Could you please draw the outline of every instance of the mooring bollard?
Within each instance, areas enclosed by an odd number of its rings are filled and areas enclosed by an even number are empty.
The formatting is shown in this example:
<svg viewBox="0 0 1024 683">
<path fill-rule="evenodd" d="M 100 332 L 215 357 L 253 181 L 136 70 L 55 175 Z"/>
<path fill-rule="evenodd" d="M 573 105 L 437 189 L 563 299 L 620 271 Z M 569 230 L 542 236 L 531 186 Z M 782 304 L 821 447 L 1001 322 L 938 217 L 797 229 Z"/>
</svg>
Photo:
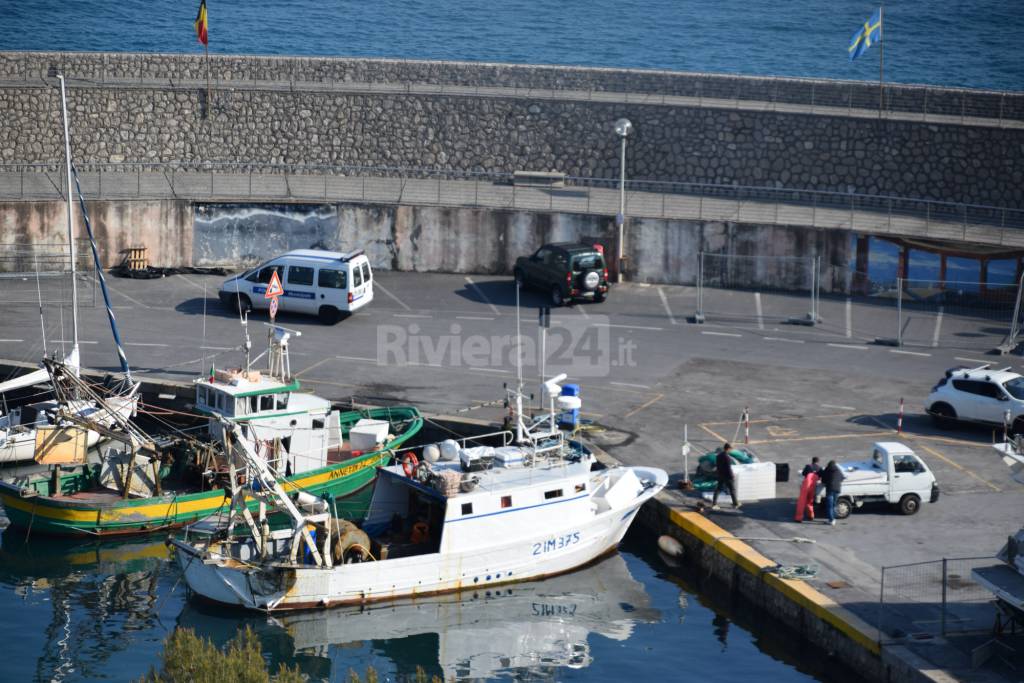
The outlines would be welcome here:
<svg viewBox="0 0 1024 683">
<path fill-rule="evenodd" d="M 902 429 L 904 410 L 904 399 L 901 397 L 899 400 L 899 404 L 897 426 L 897 433 L 902 435 Z"/>
</svg>

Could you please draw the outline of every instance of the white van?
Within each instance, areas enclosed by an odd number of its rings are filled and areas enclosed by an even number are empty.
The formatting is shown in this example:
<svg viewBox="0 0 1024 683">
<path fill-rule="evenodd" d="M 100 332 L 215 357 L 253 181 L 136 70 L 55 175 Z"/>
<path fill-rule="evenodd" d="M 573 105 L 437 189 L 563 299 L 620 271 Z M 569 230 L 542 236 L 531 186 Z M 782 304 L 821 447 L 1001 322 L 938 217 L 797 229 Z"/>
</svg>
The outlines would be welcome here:
<svg viewBox="0 0 1024 683">
<path fill-rule="evenodd" d="M 265 295 L 274 271 L 278 273 L 284 292 L 279 298 L 279 310 L 317 315 L 325 323 L 334 323 L 343 315 L 349 314 L 370 303 L 373 298 L 373 276 L 369 261 L 362 250 L 346 253 L 317 250 L 294 250 L 264 263 L 253 269 L 232 277 L 223 283 L 218 293 L 219 299 L 233 310 L 269 309 L 270 301 Z"/>
</svg>

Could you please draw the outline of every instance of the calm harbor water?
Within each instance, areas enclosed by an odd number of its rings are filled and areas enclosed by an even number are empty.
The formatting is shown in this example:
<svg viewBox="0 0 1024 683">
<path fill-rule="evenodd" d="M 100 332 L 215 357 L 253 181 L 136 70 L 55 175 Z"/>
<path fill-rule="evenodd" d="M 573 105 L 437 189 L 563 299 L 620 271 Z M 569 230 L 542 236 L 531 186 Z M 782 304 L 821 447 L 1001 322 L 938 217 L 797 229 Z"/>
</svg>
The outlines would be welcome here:
<svg viewBox="0 0 1024 683">
<path fill-rule="evenodd" d="M 770 628 L 747 630 L 707 605 L 652 550 L 652 539 L 629 537 L 621 552 L 583 570 L 544 581 L 363 609 L 340 609 L 269 618 L 195 603 L 186 599 L 185 590 L 161 540 L 121 542 L 71 542 L 35 537 L 25 544 L 23 530 L 7 530 L 0 539 L 0 637 L 9 655 L 0 666 L 0 679 L 15 681 L 86 681 L 138 679 L 159 659 L 163 639 L 176 626 L 188 627 L 222 645 L 247 624 L 256 631 L 273 671 L 279 663 L 296 664 L 313 680 L 346 680 L 350 669 L 362 673 L 372 665 L 385 681 L 414 676 L 417 666 L 446 680 L 629 680 L 639 675 L 652 680 L 678 680 L 682 677 L 713 681 L 810 681 L 820 672 L 813 661 L 800 663 L 775 642 Z"/>
<path fill-rule="evenodd" d="M 564 64 L 784 76 L 876 80 L 879 73 L 878 50 L 873 48 L 852 64 L 846 56 L 850 37 L 879 5 L 875 0 L 836 3 L 825 0 L 781 0 L 777 2 L 670 0 L 570 0 L 566 2 L 450 0 L 443 2 L 378 2 L 291 0 L 255 2 L 208 0 L 210 47 L 212 53 L 296 55 L 300 54 Z M 903 0 L 885 6 L 885 77 L 887 81 L 1015 90 L 1024 90 L 1024 62 L 1018 46 L 1024 30 L 1024 5 L 1018 0 Z M 7 0 L 0 4 L 0 50 L 32 50 L 202 52 L 191 27 L 200 0 L 76 0 Z"/>
</svg>

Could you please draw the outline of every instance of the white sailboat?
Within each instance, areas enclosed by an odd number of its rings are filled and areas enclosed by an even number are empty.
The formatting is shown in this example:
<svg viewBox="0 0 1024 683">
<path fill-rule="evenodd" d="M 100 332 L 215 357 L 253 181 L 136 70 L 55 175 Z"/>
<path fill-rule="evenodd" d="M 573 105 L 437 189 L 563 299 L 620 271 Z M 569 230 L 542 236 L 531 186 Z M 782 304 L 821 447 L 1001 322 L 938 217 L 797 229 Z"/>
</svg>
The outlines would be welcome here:
<svg viewBox="0 0 1024 683">
<path fill-rule="evenodd" d="M 59 426 L 58 401 L 48 400 L 12 409 L 0 416 L 0 464 L 32 460 L 36 452 L 36 435 L 39 427 Z M 63 76 L 57 75 L 60 82 L 65 148 L 65 162 L 67 189 L 66 210 L 69 249 L 72 303 L 72 347 L 63 363 L 78 375 L 80 367 L 76 244 L 74 234 L 74 220 L 70 140 L 65 88 Z M 100 405 L 93 401 L 73 401 L 63 407 L 72 414 L 97 421 L 104 427 L 111 427 L 117 422 L 114 413 L 122 417 L 134 416 L 137 408 L 138 384 L 131 380 L 113 321 L 113 315 L 108 302 L 107 307 L 123 368 L 126 372 L 126 382 Z M 50 381 L 46 368 L 34 371 L 0 384 L 0 395 Z M 98 432 L 88 430 L 87 446 L 91 447 L 103 440 Z M 96 266 L 102 283 L 102 272 L 97 258 Z"/>
<path fill-rule="evenodd" d="M 424 450 L 422 463 L 407 450 L 400 464 L 381 468 L 369 511 L 360 528 L 332 517 L 326 505 L 309 514 L 300 510 L 277 482 L 277 475 L 241 436 L 238 425 L 225 423 L 226 449 L 243 469 L 246 486 L 233 489 L 229 526 L 197 542 L 169 539 L 187 583 L 195 593 L 216 602 L 267 611 L 317 608 L 488 587 L 566 573 L 616 549 L 639 507 L 666 486 L 667 474 L 660 469 L 644 467 L 599 468 L 593 455 L 581 444 L 571 440 L 558 428 L 558 412 L 581 407 L 578 396 L 561 396 L 561 375 L 543 383 L 549 411 L 540 419 L 528 422 L 524 415 L 522 390 L 510 391 L 517 431 L 490 434 L 500 445 L 465 449 L 450 441 Z M 268 508 L 287 512 L 292 527 L 271 532 L 265 518 Z M 245 498 L 261 500 L 259 518 L 246 513 Z M 235 526 L 248 530 L 246 535 L 234 534 Z"/>
</svg>

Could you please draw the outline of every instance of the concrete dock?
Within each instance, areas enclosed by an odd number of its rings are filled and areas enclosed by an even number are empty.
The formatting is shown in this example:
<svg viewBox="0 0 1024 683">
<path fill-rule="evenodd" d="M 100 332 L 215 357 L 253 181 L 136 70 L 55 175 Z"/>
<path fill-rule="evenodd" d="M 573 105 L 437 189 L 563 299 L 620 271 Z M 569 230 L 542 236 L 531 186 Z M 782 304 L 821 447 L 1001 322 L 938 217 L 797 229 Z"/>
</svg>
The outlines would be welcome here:
<svg viewBox="0 0 1024 683">
<path fill-rule="evenodd" d="M 563 371 L 582 386 L 586 437 L 621 463 L 659 465 L 671 473 L 673 490 L 661 495 L 663 510 L 647 518 L 673 524 L 682 536 L 750 573 L 758 584 L 777 589 L 762 567 L 815 564 L 818 574 L 797 588 L 783 588 L 783 598 L 828 621 L 827 613 L 851 626 L 847 638 L 873 666 L 872 677 L 900 676 L 883 658 L 896 656 L 910 670 L 977 680 L 998 680 L 998 667 L 971 668 L 971 655 L 991 628 L 982 599 L 965 599 L 973 624 L 961 619 L 942 637 L 935 627 L 934 585 L 907 595 L 898 608 L 880 604 L 882 567 L 964 558 L 992 557 L 1024 520 L 1024 491 L 991 447 L 993 431 L 980 428 L 937 429 L 922 411 L 922 401 L 947 367 L 990 362 L 1024 372 L 1020 356 L 989 357 L 970 340 L 985 334 L 984 323 L 948 315 L 944 325 L 961 331 L 962 344 L 907 350 L 871 344 L 882 310 L 856 308 L 842 316 L 842 303 L 823 305 L 824 324 L 813 327 L 783 324 L 790 307 L 784 296 L 757 298 L 750 292 L 727 293 L 744 314 L 696 325 L 686 322 L 696 303 L 692 287 L 618 285 L 604 304 L 585 303 L 552 311 L 553 329 L 546 339 L 547 375 Z M 282 315 L 277 322 L 303 332 L 292 344 L 292 368 L 303 385 L 326 397 L 369 403 L 410 402 L 429 412 L 500 420 L 503 383 L 514 383 L 515 291 L 508 277 L 378 272 L 374 303 L 336 326 L 323 326 L 312 317 Z M 242 362 L 239 319 L 217 303 L 216 290 L 223 277 L 177 275 L 155 280 L 110 279 L 114 307 L 132 369 L 146 376 L 178 380 Z M 942 488 L 941 500 L 906 518 L 884 506 L 859 509 L 836 526 L 792 522 L 800 470 L 813 454 L 825 461 L 859 459 L 879 440 L 902 440 L 927 462 Z M 694 448 L 689 465 L 725 440 L 743 444 L 745 431 L 738 419 L 750 408 L 749 445 L 762 459 L 790 465 L 790 481 L 778 483 L 777 498 L 705 515 L 695 511 L 697 499 L 674 488 L 684 469 L 680 450 L 685 425 Z M 35 363 L 42 355 L 36 306 L 13 306 L 0 337 L 0 358 Z M 117 363 L 103 309 L 98 307 L 82 311 L 82 360 L 86 366 L 114 371 Z M 50 352 L 69 336 L 70 317 L 50 309 L 46 321 Z M 537 293 L 523 292 L 521 314 L 522 333 L 537 340 Z M 265 314 L 256 313 L 248 326 L 257 354 L 265 346 Z M 536 386 L 540 373 L 532 354 L 524 379 Z M 907 405 L 902 434 L 895 434 L 899 398 Z M 788 624 L 806 634 L 805 622 Z M 856 657 L 845 657 L 847 666 L 857 667 Z"/>
</svg>

